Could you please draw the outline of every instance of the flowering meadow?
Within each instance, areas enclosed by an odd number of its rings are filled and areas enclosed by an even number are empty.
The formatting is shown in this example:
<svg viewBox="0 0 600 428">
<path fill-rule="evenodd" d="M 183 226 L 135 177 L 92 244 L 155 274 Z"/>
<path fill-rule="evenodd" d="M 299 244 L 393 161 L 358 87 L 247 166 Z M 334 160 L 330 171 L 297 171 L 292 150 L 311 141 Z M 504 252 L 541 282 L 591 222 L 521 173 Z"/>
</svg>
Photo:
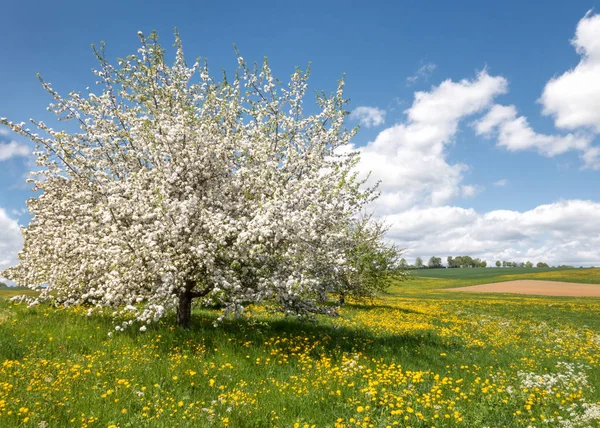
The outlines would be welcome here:
<svg viewBox="0 0 600 428">
<path fill-rule="evenodd" d="M 460 285 L 460 280 L 414 279 L 394 285 L 388 294 L 367 302 L 350 302 L 335 318 L 320 316 L 313 322 L 286 318 L 265 306 L 250 307 L 243 319 L 225 320 L 218 328 L 213 326 L 218 310 L 195 310 L 190 330 L 172 326 L 169 317 L 144 331 L 128 330 L 108 335 L 114 328 L 114 318 L 100 314 L 87 315 L 86 308 L 56 309 L 46 306 L 27 308 L 0 298 L 0 427 L 388 427 L 445 427 L 459 425 L 470 427 L 581 427 L 598 426 L 600 419 L 600 299 L 563 298 L 451 293 L 442 288 Z"/>
</svg>

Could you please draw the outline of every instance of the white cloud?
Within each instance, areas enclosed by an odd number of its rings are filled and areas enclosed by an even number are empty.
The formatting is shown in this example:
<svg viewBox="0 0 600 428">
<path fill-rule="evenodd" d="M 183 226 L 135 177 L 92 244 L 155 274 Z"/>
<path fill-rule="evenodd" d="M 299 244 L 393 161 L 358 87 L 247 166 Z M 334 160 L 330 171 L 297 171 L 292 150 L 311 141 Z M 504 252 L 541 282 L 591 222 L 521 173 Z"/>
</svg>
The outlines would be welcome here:
<svg viewBox="0 0 600 428">
<path fill-rule="evenodd" d="M 4 128 L 0 128 L 0 136 L 7 136 L 9 135 L 9 131 L 8 130 Z"/>
<path fill-rule="evenodd" d="M 484 259 L 491 263 L 497 260 L 544 262 L 555 264 L 591 265 L 600 266 L 600 215 L 600 203 L 583 200 L 568 200 L 540 206 L 528 211 L 522 212 L 507 210 L 499 210 L 481 214 L 471 209 L 449 206 L 411 209 L 405 212 L 388 216 L 387 220 L 392 226 L 387 236 L 403 248 L 408 249 L 407 256 L 427 258 L 431 256 L 468 255 Z"/>
<path fill-rule="evenodd" d="M 406 110 L 407 120 L 381 131 L 376 138 L 364 147 L 360 147 L 361 157 L 360 168 L 365 174 L 371 170 L 371 184 L 381 180 L 380 189 L 382 193 L 375 206 L 378 214 L 392 213 L 418 205 L 442 205 L 463 193 L 461 186 L 462 178 L 467 166 L 461 163 L 451 164 L 446 161 L 445 147 L 453 142 L 460 121 L 488 107 L 496 96 L 506 91 L 507 83 L 505 78 L 491 76 L 484 70 L 471 80 L 452 81 L 448 79 L 428 92 L 416 92 L 412 106 Z"/>
<path fill-rule="evenodd" d="M 422 66 L 416 71 L 415 75 L 407 77 L 406 80 L 406 86 L 410 86 L 416 83 L 420 79 L 427 81 L 432 72 L 437 68 L 437 65 L 432 63 L 427 63 Z"/>
<path fill-rule="evenodd" d="M 591 145 L 596 134 L 600 133 L 600 15 L 592 15 L 589 11 L 580 21 L 577 26 L 575 37 L 571 42 L 581 56 L 579 64 L 574 68 L 547 82 L 542 95 L 538 101 L 542 104 L 542 114 L 554 116 L 555 127 L 576 131 L 565 135 L 556 135 L 539 134 L 533 130 L 524 116 L 518 116 L 516 106 L 494 105 L 486 115 L 474 124 L 477 133 L 487 137 L 496 136 L 498 145 L 510 151 L 516 151 L 532 149 L 545 156 L 550 157 L 573 150 L 579 151 L 585 167 L 596 169 L 600 169 L 600 148 Z"/>
<path fill-rule="evenodd" d="M 483 191 L 483 187 L 482 186 L 470 185 L 464 185 L 462 186 L 461 187 L 461 196 L 465 198 L 470 198 Z"/>
<path fill-rule="evenodd" d="M 17 263 L 17 256 L 23 245 L 23 239 L 17 221 L 9 217 L 7 213 L 4 209 L 0 208 L 0 271 Z"/>
<path fill-rule="evenodd" d="M 4 161 L 9 159 L 13 157 L 17 157 L 20 156 L 25 157 L 31 155 L 31 149 L 27 146 L 23 144 L 19 143 L 15 141 L 10 142 L 5 144 L 0 144 L 0 161 Z"/>
<path fill-rule="evenodd" d="M 366 127 L 370 127 L 383 125 L 385 122 L 385 117 L 386 113 L 385 110 L 373 107 L 359 106 L 354 109 L 350 115 L 350 118 L 357 121 L 362 125 Z"/>
<path fill-rule="evenodd" d="M 539 101 L 542 105 L 544 114 L 553 116 L 557 127 L 567 129 L 574 129 L 582 127 L 593 129 L 596 133 L 600 133 L 600 15 L 588 13 L 578 22 L 575 37 L 571 42 L 582 59 L 576 67 L 549 81 L 546 85 Z"/>
<path fill-rule="evenodd" d="M 361 149 L 362 167 L 373 171 L 373 179 L 381 180 L 382 197 L 375 207 L 375 213 L 384 217 L 390 226 L 388 237 L 407 250 L 407 258 L 420 256 L 426 260 L 432 256 L 469 255 L 487 260 L 490 264 L 498 260 L 545 262 L 552 264 L 600 265 L 600 202 L 580 200 L 561 201 L 539 206 L 528 211 L 500 210 L 483 213 L 471 209 L 446 205 L 454 197 L 470 197 L 482 190 L 482 186 L 462 184 L 466 165 L 449 163 L 444 151 L 453 142 L 459 129 L 460 122 L 473 115 L 486 112 L 473 123 L 476 134 L 496 138 L 499 146 L 511 151 L 534 150 L 545 156 L 553 156 L 570 151 L 578 151 L 586 166 L 600 168 L 600 147 L 591 146 L 595 133 L 600 133 L 600 17 L 588 14 L 580 23 L 573 43 L 582 57 L 580 64 L 574 69 L 548 83 L 541 99 L 544 114 L 553 114 L 557 128 L 573 130 L 569 133 L 542 134 L 535 131 L 524 116 L 520 116 L 515 106 L 494 104 L 495 97 L 507 91 L 507 81 L 500 77 L 489 76 L 485 70 L 471 81 L 453 82 L 449 80 L 427 92 L 416 92 L 413 104 L 406 112 L 407 120 L 381 132 L 376 139 Z M 509 180 L 502 178 L 492 184 L 498 188 L 507 185 Z"/>
<path fill-rule="evenodd" d="M 585 165 L 594 169 L 600 169 L 600 147 L 590 147 L 585 150 L 581 157 Z"/>
<path fill-rule="evenodd" d="M 411 108 L 406 111 L 411 122 L 432 125 L 442 125 L 455 131 L 458 121 L 464 117 L 476 113 L 489 106 L 494 97 L 507 91 L 508 81 L 502 77 L 489 75 L 486 70 L 482 70 L 474 80 L 464 79 L 456 83 L 449 79 L 443 82 L 429 92 L 420 91 L 415 93 L 415 99 Z"/>
<path fill-rule="evenodd" d="M 484 117 L 474 123 L 476 134 L 488 137 L 497 134 L 497 145 L 512 151 L 534 149 L 543 155 L 551 157 L 572 150 L 579 150 L 583 151 L 588 148 L 592 138 L 587 136 L 573 134 L 561 135 L 550 135 L 535 133 L 524 116 L 518 116 L 516 106 L 494 105 Z"/>
<path fill-rule="evenodd" d="M 16 217 L 20 217 L 28 213 L 28 211 L 26 208 L 22 208 L 19 210 L 15 209 L 11 210 L 11 214 Z"/>
</svg>

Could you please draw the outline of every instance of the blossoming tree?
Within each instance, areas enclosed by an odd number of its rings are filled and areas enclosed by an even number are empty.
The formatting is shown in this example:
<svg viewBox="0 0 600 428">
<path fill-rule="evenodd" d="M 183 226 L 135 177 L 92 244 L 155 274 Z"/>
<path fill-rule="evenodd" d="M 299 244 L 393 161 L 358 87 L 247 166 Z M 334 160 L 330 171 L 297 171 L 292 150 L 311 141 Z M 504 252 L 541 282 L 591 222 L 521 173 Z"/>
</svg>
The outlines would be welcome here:
<svg viewBox="0 0 600 428">
<path fill-rule="evenodd" d="M 59 95 L 47 82 L 39 80 L 55 100 L 48 108 L 61 119 L 77 123 L 79 131 L 58 130 L 32 119 L 36 132 L 2 117 L 0 122 L 35 143 L 38 169 L 31 180 L 40 195 L 27 201 L 33 219 L 24 232 L 25 242 L 18 265 L 1 273 L 19 284 L 42 290 L 37 301 L 51 299 L 64 306 L 86 303 L 92 308 L 114 308 L 115 314 L 130 313 L 130 318 L 147 324 L 176 308 L 178 325 L 189 326 L 192 300 L 223 305 L 226 313 L 241 312 L 247 303 L 274 301 L 284 312 L 300 316 L 327 310 L 322 304 L 324 294 L 335 291 L 325 272 L 346 272 L 351 268 L 348 252 L 340 242 L 347 242 L 348 226 L 375 194 L 353 172 L 358 155 L 340 149 L 355 133 L 344 128 L 343 80 L 331 96 L 317 95 L 317 114 L 305 115 L 302 101 L 307 87 L 308 72 L 295 71 L 286 85 L 274 78 L 268 65 L 249 67 L 238 53 L 239 67 L 233 79 L 218 81 L 211 77 L 204 60 L 188 67 L 177 33 L 175 61 L 169 66 L 155 33 L 147 38 L 139 32 L 141 43 L 138 53 L 111 65 L 102 49 L 93 49 L 101 65 L 96 72 L 100 91 Z"/>
<path fill-rule="evenodd" d="M 345 229 L 346 233 L 343 248 L 347 262 L 343 268 L 336 268 L 335 273 L 332 277 L 331 287 L 339 296 L 339 303 L 344 306 L 346 295 L 356 299 L 373 297 L 379 292 L 383 292 L 390 284 L 391 277 L 396 280 L 406 279 L 407 272 L 399 266 L 399 258 L 402 252 L 398 247 L 385 242 L 384 237 L 389 228 L 383 222 L 373 219 L 372 215 L 363 214 L 352 219 Z"/>
</svg>

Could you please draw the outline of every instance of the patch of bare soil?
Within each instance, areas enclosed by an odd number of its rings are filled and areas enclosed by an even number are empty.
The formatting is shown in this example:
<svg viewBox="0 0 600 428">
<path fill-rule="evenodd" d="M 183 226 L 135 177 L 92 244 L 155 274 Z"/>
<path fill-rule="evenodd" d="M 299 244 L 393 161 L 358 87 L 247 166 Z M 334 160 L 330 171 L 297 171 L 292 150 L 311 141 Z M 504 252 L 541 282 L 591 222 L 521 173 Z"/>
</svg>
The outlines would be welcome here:
<svg viewBox="0 0 600 428">
<path fill-rule="evenodd" d="M 587 284 L 563 282 L 539 280 L 516 280 L 514 281 L 484 284 L 473 286 L 445 289 L 449 291 L 472 292 L 509 293 L 533 295 L 560 296 L 585 297 L 600 297 L 600 284 Z"/>
</svg>

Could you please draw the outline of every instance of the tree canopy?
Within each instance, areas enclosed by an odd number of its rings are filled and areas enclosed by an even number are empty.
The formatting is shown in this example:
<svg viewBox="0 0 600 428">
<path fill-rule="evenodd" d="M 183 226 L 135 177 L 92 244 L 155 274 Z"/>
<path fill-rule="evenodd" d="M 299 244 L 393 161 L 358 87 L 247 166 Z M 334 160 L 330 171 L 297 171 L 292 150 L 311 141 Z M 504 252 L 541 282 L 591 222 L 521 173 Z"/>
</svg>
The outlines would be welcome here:
<svg viewBox="0 0 600 428">
<path fill-rule="evenodd" d="M 238 69 L 232 78 L 213 79 L 203 59 L 188 67 L 178 34 L 175 38 L 175 62 L 167 64 L 164 51 L 154 33 L 147 38 L 139 32 L 141 44 L 137 54 L 118 60 L 116 67 L 109 62 L 102 47 L 94 50 L 99 62 L 97 91 L 72 92 L 65 98 L 40 78 L 42 85 L 55 98 L 49 109 L 61 119 L 75 123 L 80 131 L 56 130 L 44 123 L 31 120 L 39 133 L 1 117 L 0 122 L 35 143 L 39 171 L 31 180 L 38 195 L 27 203 L 33 218 L 24 232 L 25 242 L 20 264 L 3 272 L 5 277 L 32 288 L 45 284 L 38 300 L 53 299 L 61 305 L 89 304 L 90 310 L 108 306 L 145 324 L 176 308 L 178 324 L 189 325 L 192 298 L 207 304 L 218 302 L 229 313 L 240 313 L 247 304 L 270 300 L 287 313 L 300 316 L 331 310 L 323 302 L 328 292 L 343 292 L 343 284 L 361 296 L 372 284 L 368 274 L 359 280 L 357 273 L 391 266 L 397 254 L 381 243 L 383 229 L 368 219 L 360 223 L 358 214 L 377 196 L 373 188 L 367 188 L 354 171 L 359 156 L 346 148 L 355 131 L 344 129 L 345 104 L 342 79 L 333 95 L 316 94 L 317 113 L 305 115 L 303 104 L 309 73 L 297 69 L 285 85 L 274 77 L 266 59 L 261 66 L 249 66 L 238 53 Z"/>
</svg>

